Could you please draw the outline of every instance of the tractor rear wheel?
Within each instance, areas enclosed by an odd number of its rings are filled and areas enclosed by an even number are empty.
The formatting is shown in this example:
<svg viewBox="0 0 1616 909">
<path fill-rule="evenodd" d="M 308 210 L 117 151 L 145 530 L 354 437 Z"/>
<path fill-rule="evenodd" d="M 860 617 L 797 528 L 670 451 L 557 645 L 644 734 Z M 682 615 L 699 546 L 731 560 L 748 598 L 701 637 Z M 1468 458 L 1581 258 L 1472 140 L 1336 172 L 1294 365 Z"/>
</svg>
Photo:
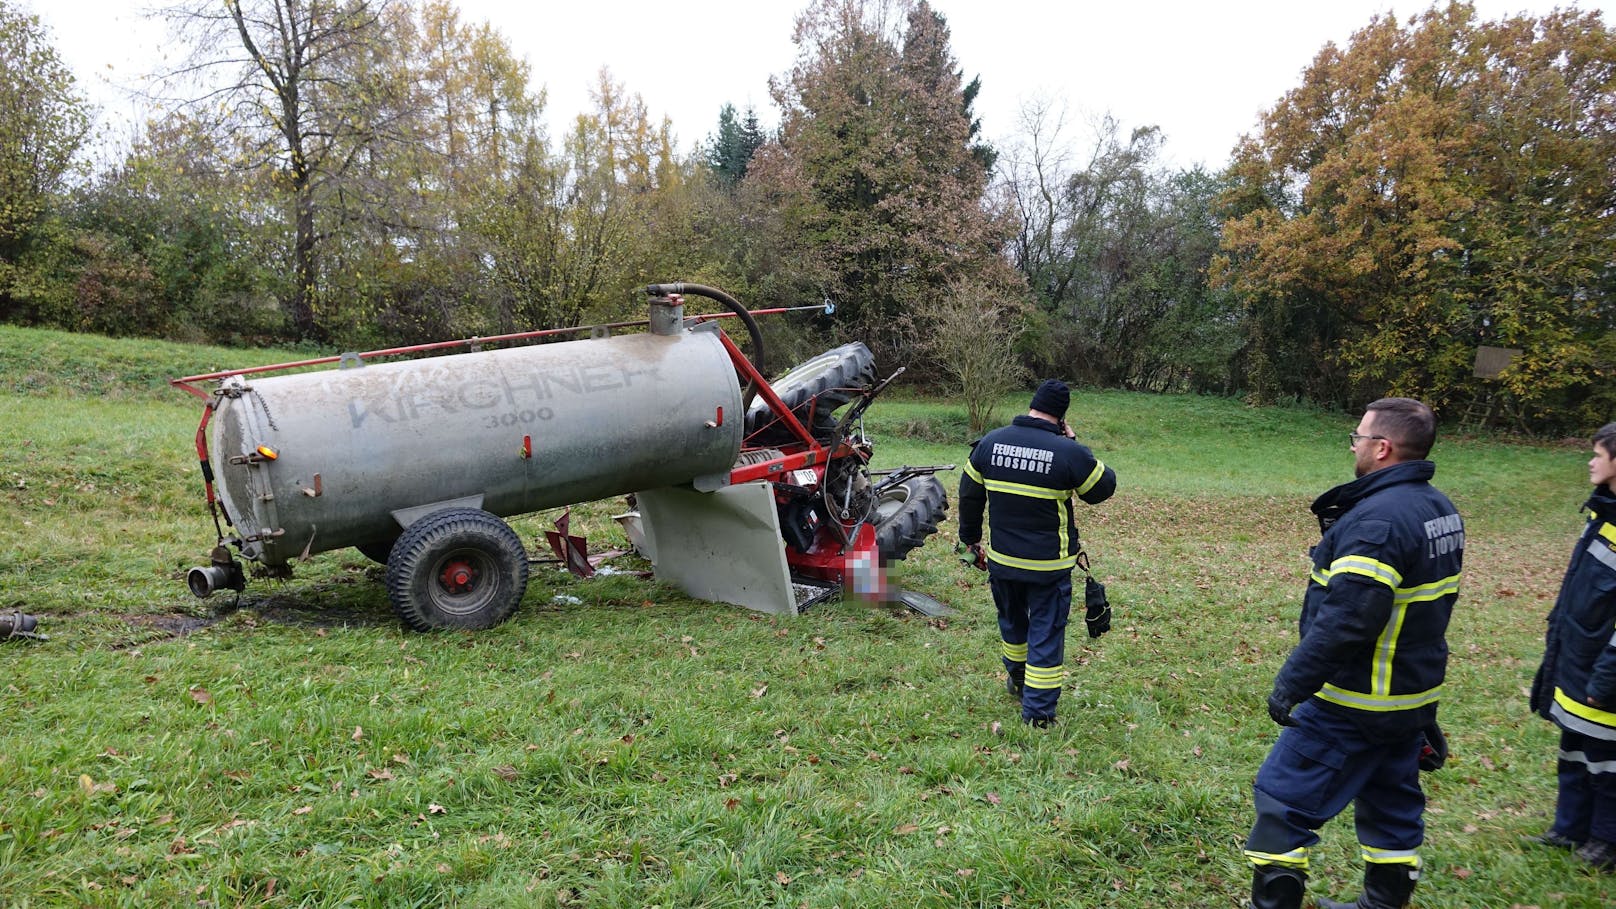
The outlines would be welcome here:
<svg viewBox="0 0 1616 909">
<path fill-rule="evenodd" d="M 933 474 L 913 477 L 882 490 L 877 499 L 871 522 L 875 528 L 877 547 L 881 558 L 888 563 L 905 559 L 908 554 L 922 545 L 928 536 L 938 531 L 938 526 L 947 516 L 947 495 L 942 483 Z"/>
<path fill-rule="evenodd" d="M 501 519 L 483 510 L 460 508 L 433 513 L 411 524 L 393 545 L 386 573 L 387 594 L 401 620 L 416 630 L 453 629 L 472 630 L 490 628 L 506 620 L 519 604 L 528 582 L 528 556 L 517 534 Z"/>
<path fill-rule="evenodd" d="M 851 399 L 850 389 L 862 388 L 875 382 L 874 356 L 862 342 L 853 342 L 827 351 L 796 366 L 770 385 L 782 401 L 819 441 L 828 441 L 836 426 L 835 411 Z M 785 426 L 776 422 L 776 415 L 761 398 L 754 402 L 747 414 L 746 429 L 748 437 L 757 432 L 757 437 L 749 440 L 749 444 L 762 446 L 788 444 L 796 440 Z"/>
</svg>

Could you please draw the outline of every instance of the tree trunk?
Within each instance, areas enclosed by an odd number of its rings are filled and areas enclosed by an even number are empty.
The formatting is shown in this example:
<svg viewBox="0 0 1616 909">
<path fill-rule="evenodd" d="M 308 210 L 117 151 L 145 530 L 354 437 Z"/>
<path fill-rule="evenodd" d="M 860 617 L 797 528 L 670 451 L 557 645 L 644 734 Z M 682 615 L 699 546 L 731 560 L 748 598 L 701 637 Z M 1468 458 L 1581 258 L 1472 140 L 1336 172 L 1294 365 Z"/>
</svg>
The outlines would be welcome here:
<svg viewBox="0 0 1616 909">
<path fill-rule="evenodd" d="M 317 324 L 315 314 L 317 291 L 318 268 L 315 229 L 315 208 L 311 189 L 305 174 L 300 176 L 295 192 L 295 220 L 294 265 L 295 285 L 290 303 L 290 315 L 298 337 L 304 340 L 323 340 L 327 333 Z"/>
</svg>

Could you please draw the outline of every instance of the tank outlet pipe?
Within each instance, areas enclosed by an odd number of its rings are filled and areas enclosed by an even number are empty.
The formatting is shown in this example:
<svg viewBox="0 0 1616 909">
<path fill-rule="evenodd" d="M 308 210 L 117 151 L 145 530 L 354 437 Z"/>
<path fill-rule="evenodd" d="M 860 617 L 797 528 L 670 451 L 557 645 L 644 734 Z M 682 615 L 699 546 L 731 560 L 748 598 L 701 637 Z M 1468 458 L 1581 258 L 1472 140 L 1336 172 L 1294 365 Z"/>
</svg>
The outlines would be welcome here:
<svg viewBox="0 0 1616 909">
<path fill-rule="evenodd" d="M 245 588 L 245 575 L 239 563 L 234 560 L 225 546 L 217 546 L 212 553 L 212 561 L 209 566 L 192 568 L 187 573 L 186 582 L 191 592 L 199 598 L 206 598 L 218 589 L 230 589 L 241 593 Z"/>
<path fill-rule="evenodd" d="M 44 639 L 45 635 L 35 632 L 39 620 L 36 616 L 25 614 L 18 609 L 7 613 L 0 613 L 0 640 L 16 637 L 39 639 Z"/>
<path fill-rule="evenodd" d="M 653 297 L 650 302 L 649 331 L 652 335 L 667 336 L 674 336 L 683 332 L 684 310 L 682 298 L 676 295 Z"/>
<path fill-rule="evenodd" d="M 760 375 L 765 375 L 765 352 L 761 330 L 752 314 L 735 298 L 722 290 L 705 285 L 677 282 L 664 284 L 650 284 L 644 290 L 653 299 L 652 318 L 654 332 L 658 309 L 669 309 L 668 304 L 656 305 L 655 298 L 666 298 L 678 295 L 692 295 L 704 297 L 723 304 L 733 312 L 745 325 L 752 344 L 752 365 Z M 749 383 L 743 395 L 742 414 L 748 410 L 756 393 L 756 388 Z M 682 322 L 682 306 L 680 309 Z"/>
</svg>

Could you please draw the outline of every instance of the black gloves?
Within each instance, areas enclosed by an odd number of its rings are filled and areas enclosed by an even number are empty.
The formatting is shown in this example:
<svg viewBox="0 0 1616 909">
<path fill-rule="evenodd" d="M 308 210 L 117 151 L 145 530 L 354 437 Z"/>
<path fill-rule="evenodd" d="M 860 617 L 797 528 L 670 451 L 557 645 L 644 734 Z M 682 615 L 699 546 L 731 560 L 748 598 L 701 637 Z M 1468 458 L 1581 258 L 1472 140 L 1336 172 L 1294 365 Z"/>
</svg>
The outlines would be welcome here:
<svg viewBox="0 0 1616 909">
<path fill-rule="evenodd" d="M 1449 751 L 1446 739 L 1439 725 L 1434 721 L 1422 731 L 1423 740 L 1418 760 L 1420 770 L 1426 772 L 1435 771 L 1443 766 L 1448 757 Z"/>
<path fill-rule="evenodd" d="M 1547 717 L 1549 706 L 1552 702 L 1553 692 L 1552 673 L 1548 672 L 1546 663 L 1537 670 L 1530 689 L 1529 702 L 1529 709 L 1534 713 Z"/>
<path fill-rule="evenodd" d="M 1297 726 L 1297 722 L 1290 714 L 1298 702 L 1277 691 L 1270 694 L 1267 700 L 1268 712 L 1273 721 L 1280 726 Z"/>
<path fill-rule="evenodd" d="M 1088 575 L 1085 580 L 1085 604 L 1086 608 L 1085 621 L 1090 639 L 1099 638 L 1111 629 L 1111 608 L 1107 599 L 1104 585 Z"/>
</svg>

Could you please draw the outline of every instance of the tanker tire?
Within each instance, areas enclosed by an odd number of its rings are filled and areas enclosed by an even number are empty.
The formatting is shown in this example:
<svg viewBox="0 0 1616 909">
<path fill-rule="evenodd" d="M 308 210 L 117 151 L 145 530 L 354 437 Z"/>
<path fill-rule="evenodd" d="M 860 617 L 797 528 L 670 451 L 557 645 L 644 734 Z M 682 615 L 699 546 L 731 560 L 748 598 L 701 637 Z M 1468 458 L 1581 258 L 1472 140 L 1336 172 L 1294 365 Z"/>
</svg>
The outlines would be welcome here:
<svg viewBox="0 0 1616 909">
<path fill-rule="evenodd" d="M 829 441 L 837 423 L 834 412 L 850 400 L 851 394 L 843 389 L 865 387 L 875 382 L 874 356 L 862 342 L 853 342 L 832 349 L 798 365 L 770 384 L 775 392 L 819 442 Z M 760 398 L 747 413 L 746 434 L 760 433 L 748 443 L 759 446 L 789 444 L 797 440 L 783 424 L 773 423 L 776 415 Z M 815 414 L 811 425 L 806 422 L 810 408 Z"/>
<path fill-rule="evenodd" d="M 931 474 L 911 478 L 882 491 L 877 500 L 872 521 L 875 528 L 877 548 L 882 559 L 889 564 L 906 558 L 909 553 L 923 545 L 927 537 L 938 531 L 938 526 L 946 517 L 948 502 L 943 483 Z"/>
<path fill-rule="evenodd" d="M 528 579 L 528 556 L 517 534 L 500 518 L 479 509 L 448 509 L 428 515 L 409 526 L 394 544 L 386 572 L 386 590 L 398 616 L 414 630 L 474 630 L 494 627 L 508 618 L 523 598 Z"/>
<path fill-rule="evenodd" d="M 388 564 L 392 550 L 396 542 L 397 538 L 357 545 L 355 549 L 369 560 L 384 565 Z"/>
</svg>

